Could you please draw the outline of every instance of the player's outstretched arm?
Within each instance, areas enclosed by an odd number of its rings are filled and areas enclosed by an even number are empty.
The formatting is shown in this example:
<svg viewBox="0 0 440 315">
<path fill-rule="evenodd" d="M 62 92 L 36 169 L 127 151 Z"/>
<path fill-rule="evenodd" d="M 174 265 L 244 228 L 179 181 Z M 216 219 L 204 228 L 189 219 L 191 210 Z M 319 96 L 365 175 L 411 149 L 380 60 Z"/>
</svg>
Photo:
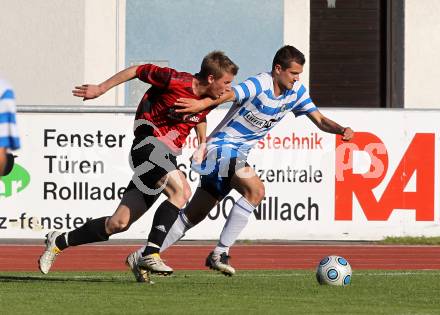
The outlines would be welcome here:
<svg viewBox="0 0 440 315">
<path fill-rule="evenodd" d="M 354 131 L 349 127 L 343 127 L 337 123 L 323 115 L 319 110 L 315 111 L 307 115 L 320 130 L 330 133 L 342 135 L 342 141 L 348 141 L 352 139 L 354 135 Z"/>
<path fill-rule="evenodd" d="M 228 91 L 221 96 L 217 99 L 212 99 L 208 97 L 204 98 L 205 99 L 198 100 L 187 98 L 181 98 L 176 101 L 175 106 L 181 107 L 175 111 L 181 113 L 196 113 L 204 110 L 208 108 L 217 106 L 221 104 L 235 100 L 235 95 L 232 91 Z"/>
<path fill-rule="evenodd" d="M 105 81 L 98 85 L 88 84 L 84 84 L 80 86 L 75 86 L 75 88 L 72 92 L 74 96 L 83 98 L 83 100 L 87 100 L 96 98 L 100 96 L 115 86 L 130 80 L 136 77 L 136 71 L 139 66 L 132 66 L 119 72 Z"/>
</svg>

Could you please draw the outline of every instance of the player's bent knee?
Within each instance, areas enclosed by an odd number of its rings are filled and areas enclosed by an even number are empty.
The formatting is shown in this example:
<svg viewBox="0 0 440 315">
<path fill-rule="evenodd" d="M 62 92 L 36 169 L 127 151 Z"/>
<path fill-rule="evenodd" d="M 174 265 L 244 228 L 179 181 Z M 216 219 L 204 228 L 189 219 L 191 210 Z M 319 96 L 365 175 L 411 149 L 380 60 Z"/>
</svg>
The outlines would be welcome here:
<svg viewBox="0 0 440 315">
<path fill-rule="evenodd" d="M 177 207 L 181 209 L 186 205 L 189 200 L 189 198 L 187 198 L 183 195 L 179 196 L 175 196 L 172 203 Z"/>
<path fill-rule="evenodd" d="M 249 202 L 255 206 L 258 206 L 264 198 L 265 196 L 265 187 L 262 185 L 252 189 L 252 191 L 246 196 L 245 197 Z"/>
<path fill-rule="evenodd" d="M 123 232 L 129 229 L 131 223 L 124 220 L 115 220 L 111 218 L 106 222 L 106 229 L 110 234 L 114 234 L 118 233 Z"/>
<path fill-rule="evenodd" d="M 6 156 L 6 164 L 5 164 L 3 172 L 2 173 L 0 169 L 0 176 L 7 176 L 12 170 L 14 166 L 15 160 L 14 155 L 7 153 Z"/>
<path fill-rule="evenodd" d="M 264 185 L 261 185 L 257 190 L 257 195 L 256 197 L 258 201 L 258 204 L 264 199 L 265 195 L 265 189 Z"/>
<path fill-rule="evenodd" d="M 188 202 L 190 199 L 191 195 L 191 191 L 189 188 L 188 190 L 184 189 L 183 191 L 176 193 L 172 196 L 170 201 L 174 204 L 179 208 L 183 208 Z"/>
<path fill-rule="evenodd" d="M 188 185 L 188 187 L 184 189 L 184 192 L 183 197 L 185 200 L 185 204 L 190 200 L 192 193 L 191 189 Z"/>
</svg>

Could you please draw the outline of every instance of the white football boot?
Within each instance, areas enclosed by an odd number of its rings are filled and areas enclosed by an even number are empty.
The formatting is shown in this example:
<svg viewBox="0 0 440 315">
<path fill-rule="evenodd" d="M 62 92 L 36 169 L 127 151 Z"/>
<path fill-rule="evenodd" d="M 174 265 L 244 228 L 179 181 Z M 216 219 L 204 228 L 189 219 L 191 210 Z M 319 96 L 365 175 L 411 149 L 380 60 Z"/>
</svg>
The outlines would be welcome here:
<svg viewBox="0 0 440 315">
<path fill-rule="evenodd" d="M 62 233 L 55 231 L 53 231 L 46 234 L 46 241 L 45 239 L 46 248 L 42 255 L 40 257 L 38 263 L 39 261 L 39 267 L 40 271 L 44 274 L 47 274 L 52 266 L 56 257 L 61 251 L 56 245 L 55 242 L 56 238 Z"/>
<path fill-rule="evenodd" d="M 210 268 L 211 269 L 216 270 L 227 276 L 232 276 L 235 274 L 235 270 L 229 263 L 230 256 L 229 256 L 225 253 L 220 254 L 222 255 L 215 255 L 214 252 L 211 252 L 206 259 L 205 266 Z"/>
<path fill-rule="evenodd" d="M 141 256 L 139 257 L 138 264 L 139 268 L 147 270 L 154 274 L 157 274 L 167 276 L 172 274 L 173 273 L 173 269 L 165 264 L 158 253 L 154 253 L 143 257 Z"/>
<path fill-rule="evenodd" d="M 150 278 L 149 271 L 144 269 L 141 269 L 138 264 L 139 258 L 140 257 L 138 253 L 139 252 L 134 252 L 130 254 L 129 254 L 126 259 L 126 264 L 131 270 L 136 279 L 137 282 L 143 282 L 153 284 L 153 283 Z"/>
</svg>

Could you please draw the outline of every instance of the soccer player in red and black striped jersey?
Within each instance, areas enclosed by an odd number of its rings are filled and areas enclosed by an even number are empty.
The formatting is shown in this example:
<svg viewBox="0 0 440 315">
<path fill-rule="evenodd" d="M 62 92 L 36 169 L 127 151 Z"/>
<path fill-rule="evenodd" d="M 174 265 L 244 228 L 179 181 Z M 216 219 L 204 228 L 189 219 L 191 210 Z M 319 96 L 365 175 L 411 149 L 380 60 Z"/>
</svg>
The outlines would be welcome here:
<svg viewBox="0 0 440 315">
<path fill-rule="evenodd" d="M 206 139 L 206 116 L 211 109 L 207 109 L 191 115 L 182 115 L 175 112 L 175 103 L 180 98 L 188 98 L 199 99 L 207 97 L 217 99 L 225 92 L 230 91 L 232 81 L 239 68 L 223 52 L 215 51 L 207 55 L 202 62 L 200 72 L 194 75 L 169 68 L 164 68 L 151 64 L 130 67 L 116 74 L 99 85 L 87 85 L 78 86 L 72 91 L 74 96 L 81 97 L 85 100 L 96 98 L 115 86 L 135 78 L 151 84 L 141 100 L 136 113 L 134 139 L 130 154 L 130 165 L 134 171 L 132 179 L 127 187 L 120 204 L 112 216 L 99 218 L 86 222 L 82 227 L 66 233 L 54 231 L 46 235 L 46 248 L 39 260 L 39 267 L 42 273 L 48 273 L 57 255 L 67 247 L 108 240 L 109 236 L 126 230 L 152 206 L 162 192 L 168 198 L 159 205 L 153 220 L 153 224 L 143 256 L 129 256 L 127 262 L 139 282 L 149 282 L 148 271 L 169 275 L 173 270 L 160 260 L 159 251 L 167 232 L 177 217 L 180 210 L 188 201 L 191 195 L 190 187 L 183 174 L 177 167 L 177 157 L 191 129 L 195 127 L 200 146 Z"/>
</svg>

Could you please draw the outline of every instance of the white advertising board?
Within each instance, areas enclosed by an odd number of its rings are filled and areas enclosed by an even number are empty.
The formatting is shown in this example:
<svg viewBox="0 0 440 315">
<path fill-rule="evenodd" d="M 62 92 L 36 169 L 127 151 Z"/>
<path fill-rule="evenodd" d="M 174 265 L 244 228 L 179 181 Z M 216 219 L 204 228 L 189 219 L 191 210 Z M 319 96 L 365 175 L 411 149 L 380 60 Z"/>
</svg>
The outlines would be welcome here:
<svg viewBox="0 0 440 315">
<path fill-rule="evenodd" d="M 239 239 L 332 240 L 374 240 L 389 236 L 438 236 L 439 220 L 439 194 L 438 157 L 440 111 L 404 110 L 382 110 L 322 109 L 325 115 L 345 126 L 350 124 L 357 133 L 354 140 L 341 146 L 337 136 L 320 131 L 305 117 L 295 118 L 290 114 L 258 144 L 249 157 L 249 161 L 264 182 L 267 196 L 251 217 L 249 223 Z M 0 178 L 0 238 L 41 238 L 50 230 L 66 231 L 79 227 L 88 219 L 111 215 L 118 205 L 122 193 L 132 175 L 128 160 L 132 138 L 133 114 L 18 113 L 18 120 L 23 147 L 18 153 L 17 164 L 11 176 Z M 207 219 L 187 233 L 186 239 L 217 239 L 233 203 L 240 196 L 234 191 L 214 208 Z M 111 238 L 143 239 L 147 237 L 154 212 L 160 201 L 127 231 Z M 194 136 L 189 136 L 185 150 L 178 160 L 194 191 L 198 183 L 198 175 L 189 169 L 189 158 L 194 148 Z M 208 123 L 210 130 L 221 120 L 226 111 L 218 109 L 209 114 Z"/>
</svg>

